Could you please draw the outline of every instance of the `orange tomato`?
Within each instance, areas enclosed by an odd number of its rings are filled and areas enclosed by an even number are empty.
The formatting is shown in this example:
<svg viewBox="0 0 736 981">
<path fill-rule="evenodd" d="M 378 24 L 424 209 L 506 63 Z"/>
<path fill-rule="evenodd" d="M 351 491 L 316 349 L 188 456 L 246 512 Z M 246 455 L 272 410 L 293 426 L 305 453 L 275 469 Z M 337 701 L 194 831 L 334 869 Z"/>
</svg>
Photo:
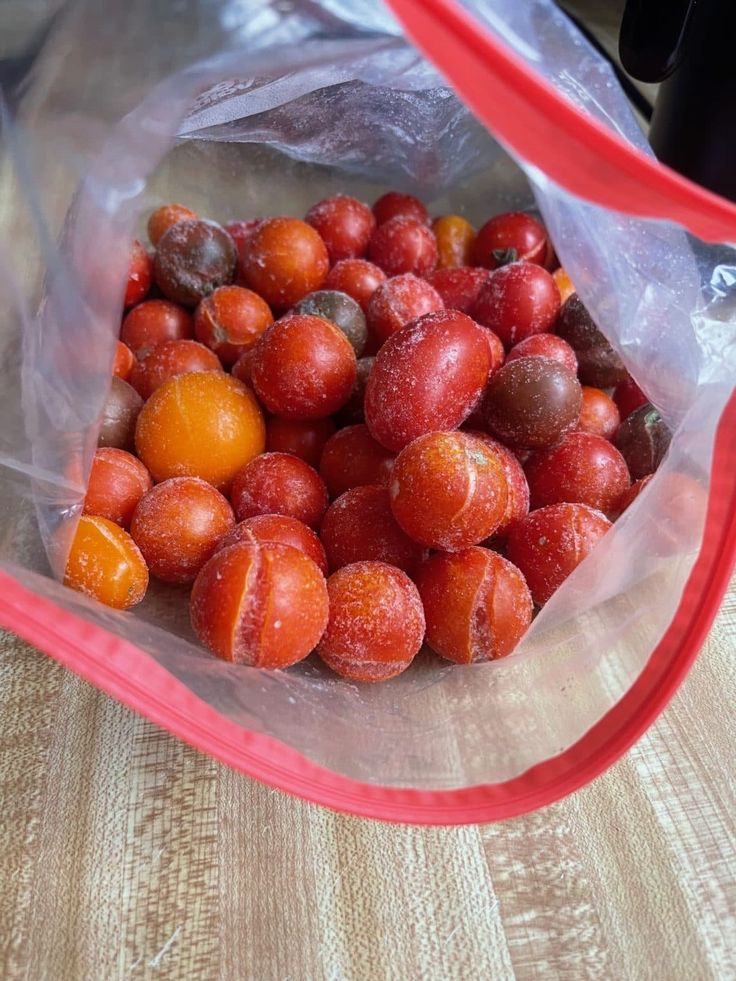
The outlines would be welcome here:
<svg viewBox="0 0 736 981">
<path fill-rule="evenodd" d="M 117 524 L 103 517 L 87 515 L 80 518 L 66 566 L 64 583 L 71 588 L 86 594 L 113 608 L 125 610 L 139 603 L 144 597 L 149 581 L 148 569 L 140 551 L 129 534 Z"/>
</svg>

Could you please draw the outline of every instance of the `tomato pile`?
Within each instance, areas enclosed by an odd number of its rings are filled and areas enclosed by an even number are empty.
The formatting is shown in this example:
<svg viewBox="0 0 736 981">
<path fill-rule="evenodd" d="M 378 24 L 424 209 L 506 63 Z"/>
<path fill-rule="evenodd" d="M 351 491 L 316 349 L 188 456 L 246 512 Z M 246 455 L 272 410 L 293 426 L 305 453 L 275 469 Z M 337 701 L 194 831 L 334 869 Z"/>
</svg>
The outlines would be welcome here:
<svg viewBox="0 0 736 981">
<path fill-rule="evenodd" d="M 279 217 L 233 222 L 223 227 L 176 203 L 159 207 L 147 222 L 153 256 L 137 241 L 131 254 L 123 320 L 84 509 L 67 563 L 66 584 L 122 610 L 143 600 L 150 575 L 164 582 L 190 586 L 190 620 L 204 647 L 225 660 L 262 668 L 286 668 L 315 651 L 332 670 L 353 681 L 385 681 L 407 669 L 424 642 L 439 655 L 461 664 L 509 655 L 541 607 L 646 485 L 667 450 L 670 433 L 591 318 L 556 259 L 544 226 L 524 212 L 496 215 L 477 232 L 462 215 L 431 216 L 418 198 L 392 191 L 370 206 L 343 194 L 320 201 L 302 219 Z"/>
</svg>

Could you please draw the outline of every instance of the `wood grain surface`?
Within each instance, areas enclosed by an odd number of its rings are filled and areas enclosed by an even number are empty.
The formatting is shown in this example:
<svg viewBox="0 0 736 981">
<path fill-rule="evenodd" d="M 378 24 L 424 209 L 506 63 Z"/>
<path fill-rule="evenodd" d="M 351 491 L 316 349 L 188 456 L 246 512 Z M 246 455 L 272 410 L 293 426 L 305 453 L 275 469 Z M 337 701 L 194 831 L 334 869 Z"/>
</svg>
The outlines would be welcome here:
<svg viewBox="0 0 736 981">
<path fill-rule="evenodd" d="M 673 703 L 640 743 L 607 774 L 566 800 L 531 815 L 495 825 L 440 829 L 397 827 L 339 815 L 271 790 L 196 753 L 7 634 L 2 639 L 0 658 L 0 829 L 0 978 L 38 980 L 156 978 L 298 981 L 302 979 L 653 979 L 665 981 L 736 978 L 736 804 L 733 693 L 736 688 L 736 588 L 731 589 L 706 647 Z"/>
</svg>

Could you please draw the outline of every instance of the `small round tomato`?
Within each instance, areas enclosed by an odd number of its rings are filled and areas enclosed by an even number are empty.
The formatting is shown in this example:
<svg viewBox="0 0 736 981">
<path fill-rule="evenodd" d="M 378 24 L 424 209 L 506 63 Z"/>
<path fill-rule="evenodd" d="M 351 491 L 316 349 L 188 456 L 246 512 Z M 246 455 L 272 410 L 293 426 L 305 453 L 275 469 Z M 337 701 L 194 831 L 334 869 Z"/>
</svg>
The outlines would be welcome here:
<svg viewBox="0 0 736 981">
<path fill-rule="evenodd" d="M 420 318 L 389 338 L 378 353 L 366 387 L 365 408 L 366 423 L 373 437 L 390 451 L 398 451 L 420 435 L 437 430 L 450 430 L 458 427 L 468 416 L 482 394 L 490 373 L 491 355 L 484 329 L 464 314 L 456 311 L 440 311 Z"/>
<path fill-rule="evenodd" d="M 228 490 L 236 472 L 265 449 L 265 427 L 261 411 L 252 393 L 242 383 L 221 372 L 209 371 L 178 375 L 167 380 L 155 390 L 141 410 L 137 421 L 135 439 L 138 455 L 150 471 L 155 481 L 180 476 L 200 477 L 221 490 Z"/>
<path fill-rule="evenodd" d="M 241 521 L 259 514 L 281 514 L 293 517 L 311 527 L 318 527 L 328 506 L 328 493 L 323 481 L 317 472 L 302 460 L 287 453 L 270 452 L 261 454 L 245 466 L 235 475 L 230 496 L 236 517 Z"/>
<path fill-rule="evenodd" d="M 549 273 L 542 267 L 529 262 L 516 262 L 502 267 L 491 274 L 479 294 L 471 315 L 480 323 L 494 331 L 508 349 L 532 335 L 550 331 L 557 319 L 560 309 L 559 293 Z"/>
<path fill-rule="evenodd" d="M 320 464 L 319 471 L 333 499 L 351 488 L 364 485 L 388 486 L 394 455 L 373 439 L 367 427 L 363 423 L 343 428 L 333 435 L 325 445 Z"/>
<path fill-rule="evenodd" d="M 303 659 L 315 648 L 326 628 L 329 614 L 329 602 L 325 579 L 318 567 L 306 554 L 296 548 L 275 542 L 243 542 L 220 550 L 204 565 L 195 581 L 190 600 L 190 615 L 193 628 L 201 643 L 215 655 L 227 661 L 258 668 L 273 669 L 285 668 Z"/>
<path fill-rule="evenodd" d="M 507 557 L 523 573 L 536 604 L 543 606 L 564 581 L 593 549 L 611 527 L 611 523 L 602 513 L 582 504 L 561 503 L 548 506 L 531 512 L 510 529 L 507 541 Z"/>
<path fill-rule="evenodd" d="M 368 258 L 385 271 L 388 276 L 395 276 L 407 273 L 412 273 L 418 276 L 425 276 L 436 267 L 438 258 L 437 244 L 432 230 L 424 223 L 405 217 L 397 217 L 378 226 L 371 237 L 368 249 Z"/>
<path fill-rule="evenodd" d="M 336 428 L 334 422 L 329 418 L 314 420 L 294 420 L 271 417 L 266 424 L 266 450 L 270 452 L 288 453 L 298 457 L 314 468 L 319 466 L 324 447 L 333 435 Z"/>
<path fill-rule="evenodd" d="M 160 385 L 169 378 L 191 372 L 204 371 L 223 371 L 217 355 L 203 345 L 191 340 L 175 340 L 164 342 L 158 345 L 141 361 L 137 362 L 130 376 L 130 383 L 144 400 L 147 400 Z"/>
<path fill-rule="evenodd" d="M 468 434 L 486 443 L 495 453 L 502 466 L 507 482 L 507 502 L 504 514 L 493 536 L 494 539 L 503 539 L 513 523 L 523 517 L 529 512 L 530 500 L 529 486 L 521 463 L 514 452 L 485 433 L 467 429 Z"/>
<path fill-rule="evenodd" d="M 626 461 L 633 479 L 637 480 L 656 471 L 668 450 L 671 439 L 671 432 L 658 411 L 648 403 L 635 410 L 622 422 L 616 434 L 614 442 Z"/>
<path fill-rule="evenodd" d="M 574 351 L 566 341 L 556 335 L 547 333 L 539 333 L 528 337 L 514 345 L 506 356 L 506 363 L 518 358 L 533 356 L 544 357 L 557 361 L 568 369 L 573 375 L 577 375 L 577 359 Z"/>
<path fill-rule="evenodd" d="M 304 220 L 318 232 L 324 241 L 332 264 L 345 259 L 359 258 L 365 255 L 370 238 L 376 225 L 374 216 L 369 206 L 353 197 L 343 194 L 321 200 L 310 208 Z"/>
<path fill-rule="evenodd" d="M 376 200 L 372 208 L 377 224 L 380 225 L 396 217 L 406 217 L 426 224 L 430 221 L 427 209 L 419 199 L 411 195 L 393 191 L 385 194 Z"/>
<path fill-rule="evenodd" d="M 597 327 L 585 306 L 575 292 L 562 306 L 555 331 L 573 347 L 578 360 L 578 377 L 583 384 L 603 389 L 616 386 L 629 376 L 620 357 Z"/>
<path fill-rule="evenodd" d="M 114 447 L 122 449 L 130 449 L 133 445 L 136 423 L 144 402 L 132 386 L 117 376 L 112 376 L 110 388 L 102 413 L 98 438 L 98 447 Z"/>
<path fill-rule="evenodd" d="M 573 428 L 579 418 L 582 401 L 581 387 L 576 377 L 557 361 L 539 357 L 523 357 L 508 362 L 491 377 L 484 394 L 481 412 L 491 432 L 504 442 L 513 447 L 536 449 L 553 445 L 569 430 Z"/>
<path fill-rule="evenodd" d="M 326 246 L 318 232 L 306 222 L 286 217 L 275 217 L 262 221 L 247 240 L 244 250 L 242 272 L 245 285 L 258 294 L 275 310 L 284 311 L 315 290 L 322 286 L 329 270 L 329 259 Z"/>
<path fill-rule="evenodd" d="M 385 562 L 413 575 L 425 553 L 424 549 L 410 538 L 399 525 L 393 515 L 388 492 L 385 488 L 374 486 L 358 486 L 346 491 L 332 503 L 325 514 L 320 533 L 331 571 L 355 562 L 368 560 Z"/>
<path fill-rule="evenodd" d="M 425 613 L 427 644 L 441 656 L 461 664 L 466 664 L 494 660 L 510 654 L 528 628 L 532 618 L 533 604 L 529 589 L 520 571 L 510 562 L 493 551 L 476 546 L 457 553 L 438 552 L 430 556 L 421 566 L 416 581 Z"/>
<path fill-rule="evenodd" d="M 193 211 L 180 204 L 170 203 L 161 206 L 150 214 L 147 226 L 148 235 L 152 245 L 156 247 L 163 236 L 172 226 L 183 220 L 196 220 L 199 216 Z"/>
<path fill-rule="evenodd" d="M 616 404 L 610 396 L 600 389 L 587 386 L 582 386 L 582 404 L 580 417 L 578 421 L 577 428 L 581 431 L 594 434 L 608 440 L 613 440 L 620 424 L 620 415 Z"/>
<path fill-rule="evenodd" d="M 615 512 L 621 498 L 632 483 L 625 460 L 610 442 L 597 435 L 579 431 L 569 433 L 555 446 L 532 455 L 524 467 L 530 491 L 532 509 L 558 503 L 582 503 L 605 513 Z"/>
<path fill-rule="evenodd" d="M 495 269 L 510 262 L 523 261 L 543 265 L 547 257 L 548 237 L 545 228 L 531 216 L 522 212 L 510 212 L 495 216 L 483 225 L 476 237 L 473 249 L 473 264 L 490 269 Z"/>
<path fill-rule="evenodd" d="M 320 317 L 296 314 L 284 317 L 269 328 L 255 347 L 251 369 L 252 382 L 258 396 L 270 412 L 288 419 L 313 420 L 331 415 L 343 406 L 350 397 L 357 375 L 357 360 L 353 349 L 343 333 L 332 323 Z"/>
<path fill-rule="evenodd" d="M 332 290 L 318 290 L 308 295 L 296 304 L 292 312 L 314 316 L 320 316 L 332 323 L 342 331 L 350 343 L 358 358 L 363 353 L 367 339 L 367 328 L 366 317 L 357 301 L 345 293 Z"/>
<path fill-rule="evenodd" d="M 158 484 L 141 499 L 132 515 L 131 534 L 141 551 L 152 574 L 163 581 L 171 583 L 191 583 L 201 568 L 214 552 L 220 539 L 234 527 L 235 522 L 232 510 L 226 498 L 210 484 L 198 478 L 182 477 L 166 480 Z"/>
<path fill-rule="evenodd" d="M 225 230 L 215 222 L 202 220 L 183 220 L 170 227 L 158 243 L 154 263 L 156 283 L 166 298 L 188 307 L 194 307 L 207 295 L 218 287 L 232 282 L 234 276 L 237 254 L 234 242 Z"/>
<path fill-rule="evenodd" d="M 469 266 L 460 266 L 456 267 L 440 268 L 427 275 L 427 282 L 431 284 L 441 297 L 447 309 L 454 309 L 469 314 L 489 276 L 488 269 Z"/>
<path fill-rule="evenodd" d="M 654 474 L 650 474 L 635 481 L 621 498 L 616 509 L 616 518 L 620 517 L 633 503 L 642 491 L 646 488 L 653 478 Z"/>
<path fill-rule="evenodd" d="M 103 517 L 127 529 L 129 528 L 133 513 L 140 500 L 153 486 L 151 476 L 143 463 L 127 451 L 112 447 L 97 448 L 92 464 L 84 504 L 84 513 Z"/>
<path fill-rule="evenodd" d="M 139 241 L 135 240 L 132 245 L 128 274 L 124 297 L 124 304 L 126 308 L 138 303 L 144 299 L 151 287 L 153 276 L 153 264 L 151 258 Z"/>
<path fill-rule="evenodd" d="M 148 569 L 139 549 L 129 534 L 117 524 L 103 517 L 87 515 L 80 518 L 69 554 L 65 571 L 64 584 L 113 608 L 124 610 L 130 609 L 144 598 L 149 579 Z"/>
<path fill-rule="evenodd" d="M 444 304 L 439 294 L 429 283 L 410 273 L 390 278 L 378 287 L 372 297 L 367 309 L 367 319 L 369 331 L 379 347 L 391 336 L 400 330 L 410 322 L 426 314 L 444 309 Z"/>
<path fill-rule="evenodd" d="M 135 356 L 128 346 L 121 341 L 117 341 L 113 363 L 112 374 L 126 381 L 127 381 L 136 362 Z"/>
<path fill-rule="evenodd" d="M 435 235 L 438 251 L 438 268 L 468 266 L 471 261 L 472 250 L 475 239 L 475 231 L 472 225 L 464 217 L 457 215 L 445 215 L 435 219 L 432 223 L 432 229 Z"/>
<path fill-rule="evenodd" d="M 367 312 L 369 302 L 375 291 L 387 278 L 385 273 L 375 264 L 363 259 L 346 259 L 336 263 L 328 274 L 324 284 L 325 289 L 343 292 L 350 296 L 358 302 L 364 312 Z"/>
<path fill-rule="evenodd" d="M 621 420 L 625 420 L 629 415 L 641 406 L 648 403 L 647 397 L 632 377 L 629 376 L 616 386 L 613 394 L 613 398 L 618 408 Z"/>
<path fill-rule="evenodd" d="M 235 243 L 237 253 L 235 281 L 237 285 L 244 285 L 243 280 L 243 266 L 246 244 L 253 232 L 260 224 L 263 219 L 259 218 L 247 220 L 237 220 L 226 224 L 224 227 Z"/>
<path fill-rule="evenodd" d="M 346 566 L 334 573 L 327 582 L 330 614 L 327 627 L 316 652 L 332 670 L 351 681 L 376 682 L 395 677 L 407 668 L 422 645 L 425 625 L 423 609 L 416 587 L 404 572 L 383 562 L 365 561 Z"/>
<path fill-rule="evenodd" d="M 389 489 L 393 514 L 401 528 L 417 543 L 434 549 L 459 550 L 486 539 L 497 530 L 505 516 L 508 491 L 504 468 L 497 455 L 489 445 L 465 433 L 455 432 L 433 432 L 415 439 L 398 456 L 394 464 Z"/>
<path fill-rule="evenodd" d="M 213 351 L 225 366 L 232 366 L 244 352 L 253 347 L 261 335 L 273 322 L 273 316 L 268 305 L 260 296 L 248 289 L 233 285 L 218 287 L 200 302 L 196 310 L 194 320 L 194 332 L 198 340 Z"/>
<path fill-rule="evenodd" d="M 274 514 L 255 515 L 240 522 L 217 543 L 216 551 L 238 543 L 246 542 L 254 544 L 272 542 L 288 545 L 297 549 L 313 560 L 325 577 L 328 572 L 327 558 L 323 545 L 315 532 L 302 522 L 288 515 Z"/>
<path fill-rule="evenodd" d="M 174 340 L 189 339 L 193 337 L 193 322 L 191 314 L 182 306 L 167 300 L 153 299 L 142 302 L 128 312 L 122 323 L 120 338 L 132 350 L 136 358 L 141 360 L 159 344 L 165 341 Z"/>
</svg>

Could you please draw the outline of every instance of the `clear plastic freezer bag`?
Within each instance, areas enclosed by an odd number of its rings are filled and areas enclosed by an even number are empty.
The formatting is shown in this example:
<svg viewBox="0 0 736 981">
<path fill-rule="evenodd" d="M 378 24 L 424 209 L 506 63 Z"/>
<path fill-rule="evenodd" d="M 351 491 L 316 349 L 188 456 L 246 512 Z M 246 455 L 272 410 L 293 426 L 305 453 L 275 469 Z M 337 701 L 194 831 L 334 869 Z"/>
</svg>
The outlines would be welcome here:
<svg viewBox="0 0 736 981">
<path fill-rule="evenodd" d="M 284 789 L 359 813 L 402 820 L 457 821 L 508 815 L 551 800 L 599 772 L 650 722 L 693 659 L 722 592 L 732 560 L 733 441 L 726 424 L 736 362 L 733 253 L 729 247 L 705 246 L 665 219 L 632 217 L 576 195 L 545 174 L 545 160 L 506 151 L 411 44 L 386 7 L 366 2 L 271 0 L 250 3 L 201 0 L 180 12 L 175 2 L 98 4 L 82 0 L 57 17 L 17 112 L 12 91 L 4 109 L 0 271 L 2 372 L 0 620 L 91 680 L 201 748 Z M 500 210 L 538 207 L 578 292 L 635 377 L 677 431 L 668 456 L 648 488 L 542 611 L 515 654 L 503 661 L 460 668 L 421 654 L 410 671 L 383 686 L 358 686 L 340 680 L 311 659 L 285 672 L 261 672 L 216 661 L 194 643 L 182 594 L 154 586 L 134 615 L 105 609 L 56 583 L 81 505 L 112 363 L 130 240 L 156 204 L 175 199 L 221 222 L 263 214 L 302 214 L 316 199 L 342 190 L 370 201 L 389 187 L 415 191 L 437 212 L 461 212 L 476 224 Z M 469 13 L 476 19 L 468 43 L 490 43 L 505 66 L 533 72 L 569 115 L 607 127 L 632 152 L 645 150 L 644 138 L 608 68 L 551 3 L 472 0 L 460 11 L 448 0 L 435 0 L 421 8 L 454 51 Z M 462 57 L 441 68 L 467 99 Z"/>
</svg>

